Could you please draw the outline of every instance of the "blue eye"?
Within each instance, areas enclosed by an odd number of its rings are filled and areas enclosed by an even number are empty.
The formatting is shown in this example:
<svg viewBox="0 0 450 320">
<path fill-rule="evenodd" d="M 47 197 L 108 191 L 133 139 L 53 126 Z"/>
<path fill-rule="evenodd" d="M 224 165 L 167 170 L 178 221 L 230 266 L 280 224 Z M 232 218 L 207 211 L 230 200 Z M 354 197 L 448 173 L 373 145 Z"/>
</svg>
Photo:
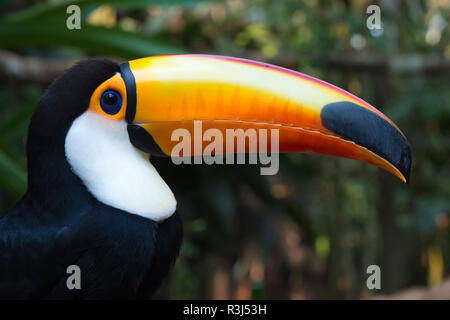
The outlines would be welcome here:
<svg viewBox="0 0 450 320">
<path fill-rule="evenodd" d="M 108 114 L 113 115 L 117 114 L 120 110 L 122 106 L 122 100 L 121 95 L 117 92 L 113 90 L 107 90 L 102 94 L 100 102 L 102 108 L 104 112 Z"/>
</svg>

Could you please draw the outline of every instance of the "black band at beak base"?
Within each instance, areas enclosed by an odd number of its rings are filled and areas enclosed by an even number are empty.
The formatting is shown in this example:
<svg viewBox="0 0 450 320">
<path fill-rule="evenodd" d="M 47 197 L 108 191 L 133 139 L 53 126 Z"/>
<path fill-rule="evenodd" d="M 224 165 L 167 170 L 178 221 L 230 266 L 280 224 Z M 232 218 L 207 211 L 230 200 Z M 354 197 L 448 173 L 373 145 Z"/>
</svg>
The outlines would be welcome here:
<svg viewBox="0 0 450 320">
<path fill-rule="evenodd" d="M 128 62 L 120 64 L 120 71 L 121 75 L 126 87 L 127 99 L 126 120 L 129 124 L 133 122 L 136 114 L 136 104 L 137 100 L 136 91 L 136 85 L 134 76 L 131 70 Z"/>
</svg>

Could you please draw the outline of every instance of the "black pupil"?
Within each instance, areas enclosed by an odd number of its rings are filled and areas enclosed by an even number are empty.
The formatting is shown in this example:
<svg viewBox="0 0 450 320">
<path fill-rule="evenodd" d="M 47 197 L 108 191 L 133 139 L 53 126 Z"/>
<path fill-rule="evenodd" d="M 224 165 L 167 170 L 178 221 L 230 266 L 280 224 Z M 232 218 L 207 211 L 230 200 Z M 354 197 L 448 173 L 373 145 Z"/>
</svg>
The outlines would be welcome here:
<svg viewBox="0 0 450 320">
<path fill-rule="evenodd" d="M 112 93 L 107 93 L 103 98 L 103 103 L 108 106 L 112 106 L 112 107 L 116 106 L 118 102 L 118 96 Z"/>
</svg>

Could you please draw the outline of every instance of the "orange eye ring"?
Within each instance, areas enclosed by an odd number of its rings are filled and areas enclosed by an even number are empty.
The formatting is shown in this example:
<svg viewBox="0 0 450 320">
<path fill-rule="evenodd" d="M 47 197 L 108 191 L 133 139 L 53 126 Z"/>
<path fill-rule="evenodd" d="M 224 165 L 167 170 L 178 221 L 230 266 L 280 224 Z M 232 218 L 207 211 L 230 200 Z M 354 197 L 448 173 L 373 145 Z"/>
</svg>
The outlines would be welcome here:
<svg viewBox="0 0 450 320">
<path fill-rule="evenodd" d="M 99 86 L 97 88 L 92 95 L 90 101 L 89 110 L 96 112 L 113 119 L 120 120 L 124 120 L 127 106 L 127 97 L 125 84 L 120 74 L 115 74 L 114 76 L 104 82 Z"/>
</svg>

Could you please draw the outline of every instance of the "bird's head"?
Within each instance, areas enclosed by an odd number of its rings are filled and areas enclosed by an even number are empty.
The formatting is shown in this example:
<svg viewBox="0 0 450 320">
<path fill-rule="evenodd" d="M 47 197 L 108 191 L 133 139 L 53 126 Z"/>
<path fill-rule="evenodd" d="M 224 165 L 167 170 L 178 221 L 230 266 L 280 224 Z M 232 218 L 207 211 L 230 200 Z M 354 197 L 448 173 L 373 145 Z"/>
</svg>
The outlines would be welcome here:
<svg viewBox="0 0 450 320">
<path fill-rule="evenodd" d="M 90 60 L 77 64 L 54 82 L 41 100 L 30 127 L 28 148 L 30 188 L 39 188 L 38 182 L 45 176 L 57 176 L 55 188 L 61 188 L 71 179 L 66 177 L 68 168 L 97 200 L 116 208 L 148 217 L 158 221 L 170 216 L 175 211 L 176 203 L 173 194 L 149 162 L 148 155 L 170 155 L 178 141 L 171 138 L 174 130 L 182 128 L 194 134 L 194 120 L 202 120 L 205 128 L 214 128 L 225 134 L 226 129 L 279 129 L 279 152 L 307 152 L 355 159 L 386 169 L 404 181 L 408 182 L 411 163 L 410 148 L 404 135 L 390 119 L 366 102 L 339 88 L 309 76 L 271 65 L 235 58 L 204 55 L 169 55 L 138 59 L 120 65 L 106 60 Z M 197 148 L 193 147 L 187 156 L 199 156 Z M 64 162 L 66 166 L 58 167 L 58 162 Z"/>
</svg>

